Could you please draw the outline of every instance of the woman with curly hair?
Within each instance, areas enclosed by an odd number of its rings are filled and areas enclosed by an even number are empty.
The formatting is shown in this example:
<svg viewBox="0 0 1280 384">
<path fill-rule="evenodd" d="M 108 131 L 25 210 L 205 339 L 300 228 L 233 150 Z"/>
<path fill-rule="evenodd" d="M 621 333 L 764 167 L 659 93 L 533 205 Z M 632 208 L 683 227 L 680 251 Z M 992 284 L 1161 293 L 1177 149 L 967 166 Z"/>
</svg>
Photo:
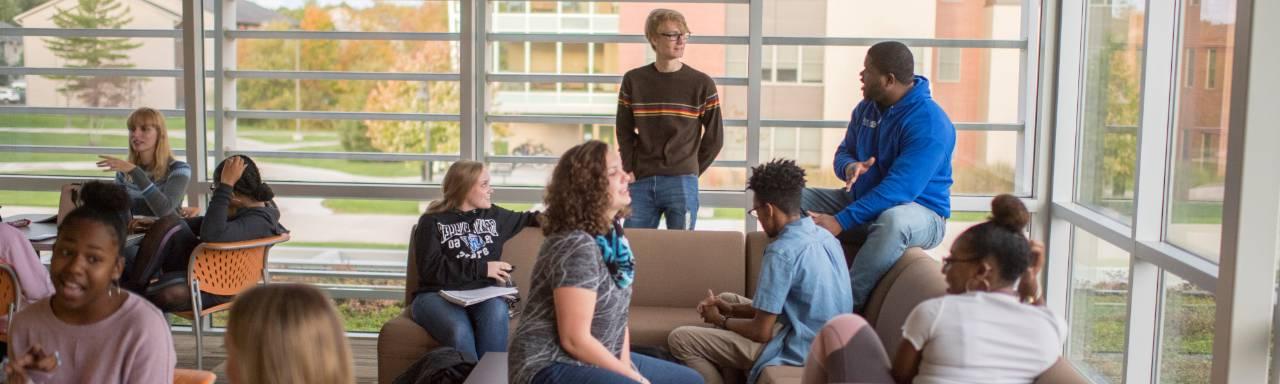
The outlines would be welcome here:
<svg viewBox="0 0 1280 384">
<path fill-rule="evenodd" d="M 633 255 L 619 223 L 631 200 L 628 188 L 630 178 L 623 168 L 620 156 L 603 142 L 593 140 L 568 149 L 557 163 L 546 191 L 543 230 L 546 237 L 532 271 L 532 286 L 516 334 L 523 335 L 510 345 L 509 369 L 510 381 L 515 384 L 572 382 L 581 384 L 598 383 L 702 383 L 697 373 L 686 367 L 630 352 L 628 313 L 634 275 Z"/>
</svg>

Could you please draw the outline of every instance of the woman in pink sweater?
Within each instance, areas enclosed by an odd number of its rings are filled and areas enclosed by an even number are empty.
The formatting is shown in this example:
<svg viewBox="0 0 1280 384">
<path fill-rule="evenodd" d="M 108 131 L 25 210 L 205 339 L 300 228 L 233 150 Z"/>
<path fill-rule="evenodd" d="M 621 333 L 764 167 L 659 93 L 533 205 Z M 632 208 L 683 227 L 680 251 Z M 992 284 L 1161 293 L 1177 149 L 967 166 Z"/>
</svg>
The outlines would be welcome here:
<svg viewBox="0 0 1280 384">
<path fill-rule="evenodd" d="M 32 246 L 19 229 L 7 225 L 0 225 L 0 263 L 9 265 L 17 276 L 23 296 L 23 302 L 19 304 L 19 309 L 52 295 L 54 291 L 49 275 Z M 8 313 L 0 313 L 0 326 L 7 330 L 8 318 Z M 0 308 L 1 312 L 5 308 Z"/>
<path fill-rule="evenodd" d="M 123 249 L 126 237 L 126 224 L 119 213 L 128 210 L 128 194 L 118 185 L 91 181 L 82 188 L 85 205 L 72 211 L 60 225 L 51 263 L 51 276 L 55 291 L 53 296 L 30 305 L 14 316 L 10 347 L 10 360 L 5 369 L 10 383 L 167 383 L 172 381 L 176 359 L 167 323 L 159 310 L 140 297 L 118 288 L 117 282 L 123 270 Z"/>
</svg>

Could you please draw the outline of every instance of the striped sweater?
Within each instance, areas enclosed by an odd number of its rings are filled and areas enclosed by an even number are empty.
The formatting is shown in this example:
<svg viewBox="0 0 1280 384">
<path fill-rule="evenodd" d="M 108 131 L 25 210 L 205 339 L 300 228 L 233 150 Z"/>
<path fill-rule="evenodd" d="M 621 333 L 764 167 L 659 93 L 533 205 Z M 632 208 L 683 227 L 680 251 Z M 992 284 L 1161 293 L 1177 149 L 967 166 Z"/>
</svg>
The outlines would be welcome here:
<svg viewBox="0 0 1280 384">
<path fill-rule="evenodd" d="M 625 170 L 634 173 L 636 178 L 658 175 L 699 175 L 708 169 L 723 146 L 723 128 L 719 97 L 715 83 L 709 76 L 685 64 L 677 72 L 660 73 L 653 63 L 630 71 L 624 75 L 620 90 L 616 121 L 616 135 Z"/>
</svg>

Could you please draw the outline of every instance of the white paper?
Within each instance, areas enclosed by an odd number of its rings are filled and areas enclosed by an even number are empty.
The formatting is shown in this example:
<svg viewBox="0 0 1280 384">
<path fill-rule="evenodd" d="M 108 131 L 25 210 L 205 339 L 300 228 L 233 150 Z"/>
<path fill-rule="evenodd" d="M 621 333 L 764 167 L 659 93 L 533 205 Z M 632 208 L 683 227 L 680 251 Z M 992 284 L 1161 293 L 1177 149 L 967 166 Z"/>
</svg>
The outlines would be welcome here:
<svg viewBox="0 0 1280 384">
<path fill-rule="evenodd" d="M 491 286 L 483 288 L 470 290 L 440 291 L 440 295 L 446 300 L 457 305 L 464 306 L 469 306 L 497 297 L 516 295 L 519 291 L 514 287 L 503 287 Z"/>
</svg>

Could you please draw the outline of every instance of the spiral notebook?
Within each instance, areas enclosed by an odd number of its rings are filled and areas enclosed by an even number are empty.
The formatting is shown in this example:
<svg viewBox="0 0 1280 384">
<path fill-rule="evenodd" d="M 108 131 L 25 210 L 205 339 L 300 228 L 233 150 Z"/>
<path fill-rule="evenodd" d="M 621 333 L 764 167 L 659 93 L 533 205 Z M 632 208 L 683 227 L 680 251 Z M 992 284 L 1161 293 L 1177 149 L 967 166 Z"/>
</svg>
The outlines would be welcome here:
<svg viewBox="0 0 1280 384">
<path fill-rule="evenodd" d="M 518 294 L 517 288 L 513 287 L 490 286 L 490 287 L 469 290 L 439 291 L 441 297 L 450 302 L 463 307 L 470 306 L 496 297 L 513 296 Z"/>
</svg>

